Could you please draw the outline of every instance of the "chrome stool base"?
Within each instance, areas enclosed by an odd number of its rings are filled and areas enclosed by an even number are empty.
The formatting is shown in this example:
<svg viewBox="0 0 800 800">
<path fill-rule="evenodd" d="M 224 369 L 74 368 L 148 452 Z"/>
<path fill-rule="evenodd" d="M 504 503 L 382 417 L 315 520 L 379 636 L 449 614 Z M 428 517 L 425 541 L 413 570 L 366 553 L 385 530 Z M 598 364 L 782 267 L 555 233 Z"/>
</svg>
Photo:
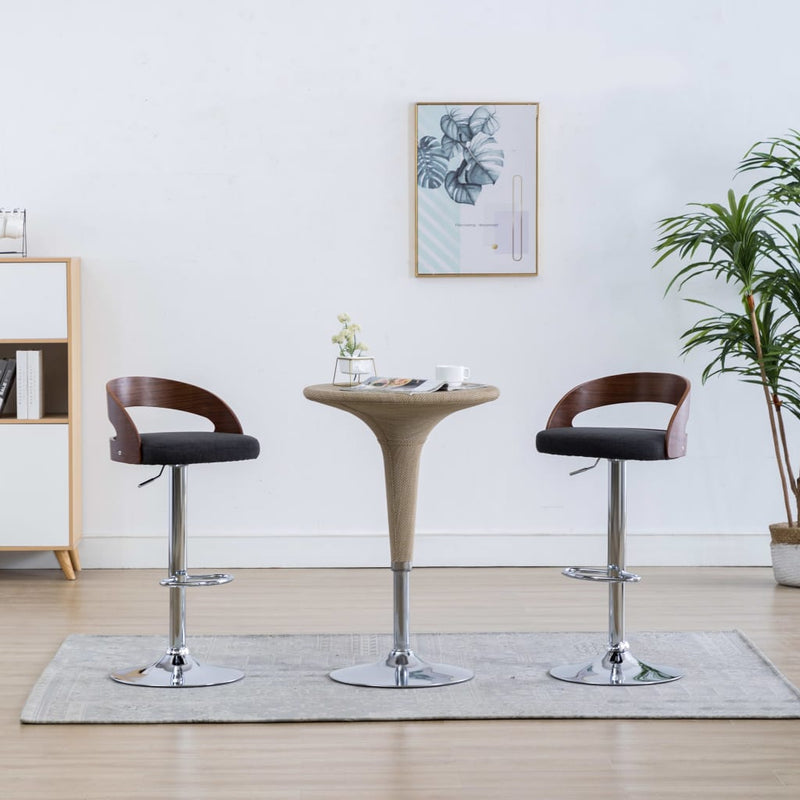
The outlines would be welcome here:
<svg viewBox="0 0 800 800">
<path fill-rule="evenodd" d="M 622 686 L 651 685 L 679 680 L 684 675 L 674 668 L 649 664 L 631 655 L 625 633 L 625 613 L 624 592 L 626 584 L 639 582 L 641 577 L 625 569 L 625 460 L 609 459 L 608 535 L 607 540 L 608 565 L 604 567 L 570 567 L 562 571 L 569 578 L 608 583 L 608 644 L 605 654 L 589 662 L 556 666 L 548 672 L 553 678 L 569 682 L 593 685 Z"/>
<path fill-rule="evenodd" d="M 195 687 L 221 685 L 238 681 L 244 677 L 244 672 L 238 669 L 201 664 L 187 652 L 181 653 L 167 652 L 160 660 L 146 667 L 111 673 L 110 677 L 117 682 L 130 685 L 165 688 Z"/>
<path fill-rule="evenodd" d="M 669 682 L 681 679 L 684 675 L 674 668 L 649 664 L 639 660 L 626 649 L 609 649 L 605 655 L 591 662 L 565 665 L 554 667 L 548 672 L 552 677 L 565 681 L 592 685 L 625 686 L 649 685 Z"/>
<path fill-rule="evenodd" d="M 186 465 L 170 465 L 170 529 L 168 577 L 160 581 L 161 585 L 169 588 L 169 642 L 165 653 L 161 659 L 147 666 L 112 672 L 109 676 L 118 683 L 137 686 L 165 688 L 203 687 L 228 684 L 242 679 L 245 674 L 240 669 L 201 664 L 191 655 L 186 640 L 186 589 L 194 587 L 221 585 L 233 580 L 232 576 L 222 573 L 199 575 L 189 575 L 186 568 Z"/>
<path fill-rule="evenodd" d="M 342 668 L 329 673 L 329 677 L 335 681 L 346 684 L 378 688 L 421 688 L 461 683 L 473 679 L 474 673 L 470 670 L 455 666 L 429 663 L 419 658 L 412 650 L 393 650 L 385 660 L 375 663 Z"/>
</svg>

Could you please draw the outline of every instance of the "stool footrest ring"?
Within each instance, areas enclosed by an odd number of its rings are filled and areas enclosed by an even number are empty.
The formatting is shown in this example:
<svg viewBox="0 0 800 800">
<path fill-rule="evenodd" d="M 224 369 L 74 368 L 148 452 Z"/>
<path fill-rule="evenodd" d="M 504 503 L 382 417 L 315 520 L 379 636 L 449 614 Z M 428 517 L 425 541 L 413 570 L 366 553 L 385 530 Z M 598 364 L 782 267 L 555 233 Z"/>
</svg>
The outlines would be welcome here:
<svg viewBox="0 0 800 800">
<path fill-rule="evenodd" d="M 233 576 L 222 573 L 215 574 L 201 575 L 190 575 L 172 576 L 160 581 L 160 585 L 172 588 L 177 588 L 220 585 L 233 581 Z"/>
<path fill-rule="evenodd" d="M 625 570 L 619 570 L 608 567 L 569 567 L 562 570 L 562 574 L 568 577 L 580 580 L 620 583 L 625 582 L 637 582 L 641 580 L 640 576 Z"/>
</svg>

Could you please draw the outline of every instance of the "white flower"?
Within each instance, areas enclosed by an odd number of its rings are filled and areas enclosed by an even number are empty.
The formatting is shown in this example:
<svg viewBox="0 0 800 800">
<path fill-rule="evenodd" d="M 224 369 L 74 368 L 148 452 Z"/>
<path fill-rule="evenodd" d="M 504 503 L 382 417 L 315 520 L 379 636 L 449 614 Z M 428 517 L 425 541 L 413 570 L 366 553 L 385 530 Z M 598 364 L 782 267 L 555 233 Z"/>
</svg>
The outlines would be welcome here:
<svg viewBox="0 0 800 800">
<path fill-rule="evenodd" d="M 360 325 L 351 321 L 350 315 L 343 313 L 337 316 L 338 321 L 343 325 L 339 332 L 332 336 L 331 342 L 339 346 L 339 352 L 341 357 L 353 357 L 358 353 L 367 350 L 367 346 L 359 342 L 357 338 L 357 334 L 361 329 Z"/>
</svg>

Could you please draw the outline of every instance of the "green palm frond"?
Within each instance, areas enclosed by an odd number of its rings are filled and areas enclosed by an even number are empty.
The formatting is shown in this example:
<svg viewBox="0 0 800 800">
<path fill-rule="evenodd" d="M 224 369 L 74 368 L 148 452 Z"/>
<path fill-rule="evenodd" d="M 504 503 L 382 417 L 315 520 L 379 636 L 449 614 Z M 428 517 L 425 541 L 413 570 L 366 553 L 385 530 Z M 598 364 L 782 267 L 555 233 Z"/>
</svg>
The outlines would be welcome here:
<svg viewBox="0 0 800 800">
<path fill-rule="evenodd" d="M 715 315 L 700 319 L 682 335 L 682 355 L 686 355 L 699 348 L 710 351 L 713 357 L 702 372 L 702 379 L 704 383 L 712 376 L 729 373 L 737 375 L 747 382 L 762 384 L 762 365 L 771 394 L 779 394 L 782 386 L 795 384 L 797 358 L 800 353 L 800 331 L 793 316 L 774 302 L 772 298 L 766 298 L 755 308 L 762 351 L 762 362 L 759 358 L 750 318 L 745 308 L 740 312 L 727 312 L 705 303 L 700 303 L 719 312 Z"/>
<path fill-rule="evenodd" d="M 770 197 L 781 202 L 800 205 L 800 132 L 791 129 L 787 136 L 773 138 L 758 142 L 746 153 L 736 172 L 740 173 L 758 170 L 768 173 L 765 177 L 757 181 L 752 188 L 757 189 L 766 186 Z"/>
<path fill-rule="evenodd" d="M 667 291 L 675 287 L 680 290 L 689 281 L 704 275 L 736 285 L 742 295 L 751 294 L 759 278 L 759 268 L 762 262 L 767 262 L 771 268 L 780 258 L 781 241 L 768 222 L 776 209 L 774 201 L 768 198 L 742 195 L 738 200 L 732 190 L 728 192 L 727 205 L 715 203 L 694 203 L 690 206 L 702 210 L 660 220 L 658 225 L 659 239 L 654 249 L 659 255 L 653 266 L 657 266 L 674 255 L 689 263 L 679 269 L 668 284 Z"/>
</svg>

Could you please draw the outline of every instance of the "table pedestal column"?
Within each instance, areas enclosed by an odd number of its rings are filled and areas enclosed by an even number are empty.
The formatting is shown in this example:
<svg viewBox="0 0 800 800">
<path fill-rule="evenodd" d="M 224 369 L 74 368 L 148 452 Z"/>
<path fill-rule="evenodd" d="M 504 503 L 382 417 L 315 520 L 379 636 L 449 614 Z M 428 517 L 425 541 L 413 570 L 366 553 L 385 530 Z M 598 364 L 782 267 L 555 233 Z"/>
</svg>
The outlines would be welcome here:
<svg viewBox="0 0 800 800">
<path fill-rule="evenodd" d="M 384 463 L 393 588 L 394 639 L 392 649 L 385 658 L 377 662 L 338 669 L 330 673 L 332 680 L 353 685 L 387 688 L 415 688 L 448 685 L 470 680 L 475 675 L 472 671 L 461 667 L 429 662 L 414 653 L 410 645 L 410 576 L 412 567 L 419 465 L 422 448 L 430 432 L 437 423 L 453 412 L 496 399 L 498 391 L 493 387 L 455 392 L 410 395 L 363 391 L 338 391 L 326 386 L 311 386 L 303 391 L 308 399 L 339 408 L 356 416 L 368 425 L 375 435 L 382 449 Z"/>
<path fill-rule="evenodd" d="M 376 663 L 338 669 L 330 673 L 331 678 L 339 682 L 355 685 L 386 688 L 414 688 L 452 684 L 470 680 L 475 674 L 470 670 L 455 666 L 429 663 L 414 652 L 410 644 L 410 579 L 412 564 L 416 510 L 419 464 L 423 443 L 438 420 L 438 416 L 427 425 L 420 425 L 418 420 L 412 438 L 403 437 L 384 421 L 378 430 L 374 420 L 368 423 L 375 431 L 381 445 L 384 457 L 393 585 L 393 609 L 394 633 L 393 646 L 386 658 Z M 408 435 L 408 430 L 404 427 L 402 432 Z"/>
</svg>

